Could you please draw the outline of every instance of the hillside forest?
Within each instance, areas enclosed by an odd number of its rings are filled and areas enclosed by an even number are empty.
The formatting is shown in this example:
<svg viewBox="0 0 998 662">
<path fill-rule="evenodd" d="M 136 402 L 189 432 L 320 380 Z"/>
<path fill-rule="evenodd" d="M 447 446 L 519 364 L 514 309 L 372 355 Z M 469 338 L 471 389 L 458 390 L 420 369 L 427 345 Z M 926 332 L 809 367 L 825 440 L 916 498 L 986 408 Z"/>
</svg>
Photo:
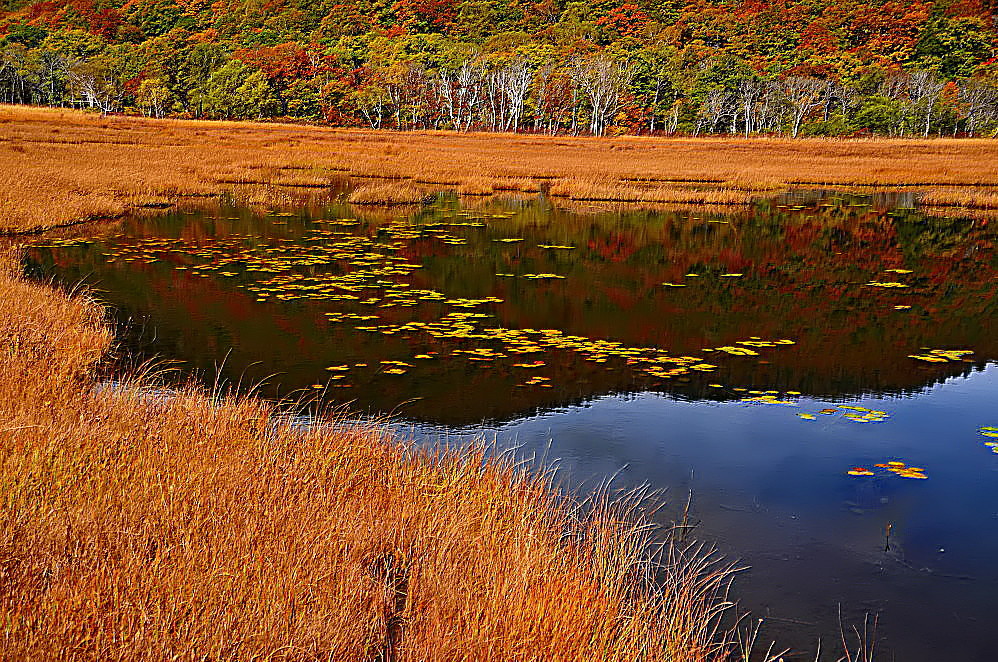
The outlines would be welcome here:
<svg viewBox="0 0 998 662">
<path fill-rule="evenodd" d="M 0 0 L 0 102 L 70 107 L 162 117 L 226 119 L 273 119 L 399 130 L 428 129 L 609 135 L 639 134 L 831 136 L 870 135 L 900 136 L 998 136 L 998 34 L 989 0 L 607 0 L 41 0 Z"/>
</svg>

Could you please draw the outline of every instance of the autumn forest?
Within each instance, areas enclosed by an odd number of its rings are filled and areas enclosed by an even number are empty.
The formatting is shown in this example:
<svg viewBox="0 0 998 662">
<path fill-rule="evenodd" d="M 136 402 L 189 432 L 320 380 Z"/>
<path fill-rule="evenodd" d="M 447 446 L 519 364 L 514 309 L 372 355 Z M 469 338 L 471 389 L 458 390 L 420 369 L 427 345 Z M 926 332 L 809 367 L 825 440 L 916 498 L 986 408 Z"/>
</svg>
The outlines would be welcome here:
<svg viewBox="0 0 998 662">
<path fill-rule="evenodd" d="M 998 34 L 988 0 L 848 0 L 830 5 L 809 0 L 598 0 L 594 2 L 506 0 L 362 0 L 358 2 L 283 0 L 41 0 L 0 1 L 0 102 L 94 109 L 100 112 L 211 119 L 277 119 L 382 129 L 426 129 L 608 135 L 633 134 L 831 136 L 989 136 L 998 132 Z"/>
</svg>

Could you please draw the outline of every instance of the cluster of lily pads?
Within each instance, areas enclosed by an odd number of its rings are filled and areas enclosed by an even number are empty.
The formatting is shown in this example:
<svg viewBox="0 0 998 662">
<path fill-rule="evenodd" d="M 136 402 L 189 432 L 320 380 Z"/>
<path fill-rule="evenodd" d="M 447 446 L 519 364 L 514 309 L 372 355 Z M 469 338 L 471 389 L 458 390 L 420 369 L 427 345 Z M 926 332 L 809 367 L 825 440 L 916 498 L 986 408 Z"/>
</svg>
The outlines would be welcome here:
<svg viewBox="0 0 998 662">
<path fill-rule="evenodd" d="M 964 360 L 964 358 L 975 353 L 971 350 L 954 350 L 932 349 L 925 348 L 926 351 L 920 354 L 915 354 L 909 355 L 909 358 L 927 362 L 944 363 Z"/>
<path fill-rule="evenodd" d="M 924 469 L 920 467 L 910 466 L 904 462 L 895 460 L 873 465 L 875 469 L 882 470 L 883 473 L 896 475 L 902 478 L 915 479 L 928 479 Z M 846 472 L 849 476 L 870 477 L 877 475 L 875 471 L 862 467 L 854 467 Z"/>
<path fill-rule="evenodd" d="M 984 445 L 990 448 L 993 452 L 998 453 L 998 427 L 992 426 L 983 426 L 978 429 L 979 434 L 990 440 L 984 442 Z"/>
<path fill-rule="evenodd" d="M 451 355 L 484 364 L 517 355 L 557 350 L 571 352 L 592 363 L 620 362 L 651 378 L 668 379 L 694 372 L 708 372 L 718 367 L 699 356 L 675 355 L 659 347 L 633 347 L 620 342 L 569 334 L 556 329 L 510 329 L 497 324 L 491 309 L 504 302 L 500 297 L 458 298 L 433 289 L 413 287 L 408 278 L 423 266 L 402 255 L 410 240 L 439 241 L 445 244 L 463 243 L 465 238 L 451 234 L 450 227 L 482 228 L 490 218 L 459 212 L 434 223 L 413 223 L 399 220 L 366 232 L 356 218 L 321 219 L 299 239 L 255 237 L 234 233 L 202 243 L 195 239 L 150 238 L 122 242 L 104 250 L 108 261 L 169 262 L 175 268 L 203 278 L 213 275 L 229 278 L 244 275 L 234 285 L 253 294 L 257 302 L 300 300 L 334 302 L 348 308 L 324 313 L 329 324 L 352 324 L 357 331 L 387 335 L 426 336 L 433 340 L 456 340 L 477 345 L 474 349 L 455 349 Z M 789 339 L 767 340 L 755 337 L 729 345 L 702 349 L 702 353 L 716 352 L 737 356 L 758 356 L 760 349 L 795 344 Z M 432 303 L 437 318 L 377 324 L 382 309 L 417 307 Z M 564 279 L 563 275 L 552 273 L 499 274 L 531 280 Z M 576 246 L 544 243 L 536 246 L 546 251 L 571 251 Z M 403 375 L 412 366 L 385 365 L 381 373 Z M 526 241 L 521 237 L 494 238 L 497 243 L 515 245 Z M 534 376 L 522 384 L 549 387 L 549 380 Z M 358 310 L 360 306 L 372 308 L 370 314 Z M 536 361 L 528 367 L 537 368 L 544 364 Z M 742 274 L 726 273 L 724 277 L 737 277 Z"/>
<path fill-rule="evenodd" d="M 803 420 L 818 420 L 819 416 L 829 416 L 838 415 L 845 420 L 858 423 L 874 423 L 886 421 L 890 416 L 886 411 L 871 409 L 857 405 L 842 404 L 832 407 L 823 408 L 814 413 L 801 411 L 796 415 Z M 741 402 L 748 404 L 790 407 L 799 408 L 802 404 L 797 400 L 802 394 L 797 391 L 788 391 L 782 394 L 778 391 L 762 391 L 736 388 L 731 390 L 746 392 L 746 397 L 741 398 Z M 710 384 L 711 387 L 724 388 L 719 384 Z"/>
</svg>

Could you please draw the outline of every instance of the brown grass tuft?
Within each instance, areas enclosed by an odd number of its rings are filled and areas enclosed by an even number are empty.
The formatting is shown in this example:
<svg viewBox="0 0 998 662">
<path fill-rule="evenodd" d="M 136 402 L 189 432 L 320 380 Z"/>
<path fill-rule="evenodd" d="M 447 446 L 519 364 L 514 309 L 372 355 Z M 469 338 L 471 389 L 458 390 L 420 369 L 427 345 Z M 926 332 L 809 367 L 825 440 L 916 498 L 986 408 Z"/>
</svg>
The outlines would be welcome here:
<svg viewBox="0 0 998 662">
<path fill-rule="evenodd" d="M 356 188 L 347 199 L 351 204 L 362 205 L 403 205 L 420 204 L 428 197 L 427 193 L 406 182 L 392 182 L 386 183 L 364 184 Z"/>
<path fill-rule="evenodd" d="M 990 210 L 998 209 L 998 189 L 988 188 L 960 187 L 962 188 L 932 187 L 925 191 L 920 200 L 921 204 L 932 207 L 957 207 L 965 209 Z"/>
<path fill-rule="evenodd" d="M 748 204 L 758 196 L 745 191 L 723 188 L 700 188 L 673 186 L 649 185 L 641 186 L 631 183 L 608 183 L 589 180 L 567 179 L 557 181 L 551 185 L 550 194 L 555 197 L 564 197 L 578 201 L 642 203 L 685 203 L 701 205 L 721 205 Z"/>
</svg>

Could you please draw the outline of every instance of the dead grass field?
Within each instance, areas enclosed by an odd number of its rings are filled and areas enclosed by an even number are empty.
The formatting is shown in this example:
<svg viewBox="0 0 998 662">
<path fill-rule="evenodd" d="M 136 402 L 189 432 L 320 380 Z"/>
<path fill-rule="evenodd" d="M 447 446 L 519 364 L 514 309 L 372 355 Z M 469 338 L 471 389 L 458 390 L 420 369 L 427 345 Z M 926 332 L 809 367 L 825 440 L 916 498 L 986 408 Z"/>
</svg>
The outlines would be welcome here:
<svg viewBox="0 0 998 662">
<path fill-rule="evenodd" d="M 980 206 L 995 204 L 988 187 L 998 186 L 998 141 L 983 139 L 886 140 L 676 139 L 628 137 L 601 139 L 494 134 L 398 133 L 268 124 L 159 120 L 125 117 L 103 117 L 65 110 L 0 105 L 0 231 L 30 231 L 96 217 L 117 215 L 132 207 L 167 202 L 186 196 L 213 195 L 247 185 L 322 187 L 342 176 L 405 180 L 421 190 L 453 190 L 472 195 L 545 189 L 567 198 L 630 202 L 745 203 L 756 192 L 792 185 L 852 187 L 857 186 L 943 188 L 976 186 L 985 192 L 966 202 Z M 702 186 L 706 184 L 715 190 L 706 195 Z"/>
<path fill-rule="evenodd" d="M 632 501 L 600 502 L 585 510 L 559 496 L 549 476 L 526 471 L 506 457 L 486 459 L 482 452 L 431 452 L 402 445 L 378 429 L 330 419 L 304 428 L 261 400 L 227 397 L 193 387 L 178 392 L 157 390 L 149 377 L 126 377 L 113 387 L 95 380 L 95 368 L 113 342 L 99 307 L 87 299 L 20 279 L 14 252 L 0 253 L 0 617 L 0 658 L 7 660 L 511 660 L 665 660 L 687 662 L 721 659 L 727 646 L 716 627 L 725 603 L 726 572 L 698 555 L 654 554 L 651 537 Z"/>
</svg>

